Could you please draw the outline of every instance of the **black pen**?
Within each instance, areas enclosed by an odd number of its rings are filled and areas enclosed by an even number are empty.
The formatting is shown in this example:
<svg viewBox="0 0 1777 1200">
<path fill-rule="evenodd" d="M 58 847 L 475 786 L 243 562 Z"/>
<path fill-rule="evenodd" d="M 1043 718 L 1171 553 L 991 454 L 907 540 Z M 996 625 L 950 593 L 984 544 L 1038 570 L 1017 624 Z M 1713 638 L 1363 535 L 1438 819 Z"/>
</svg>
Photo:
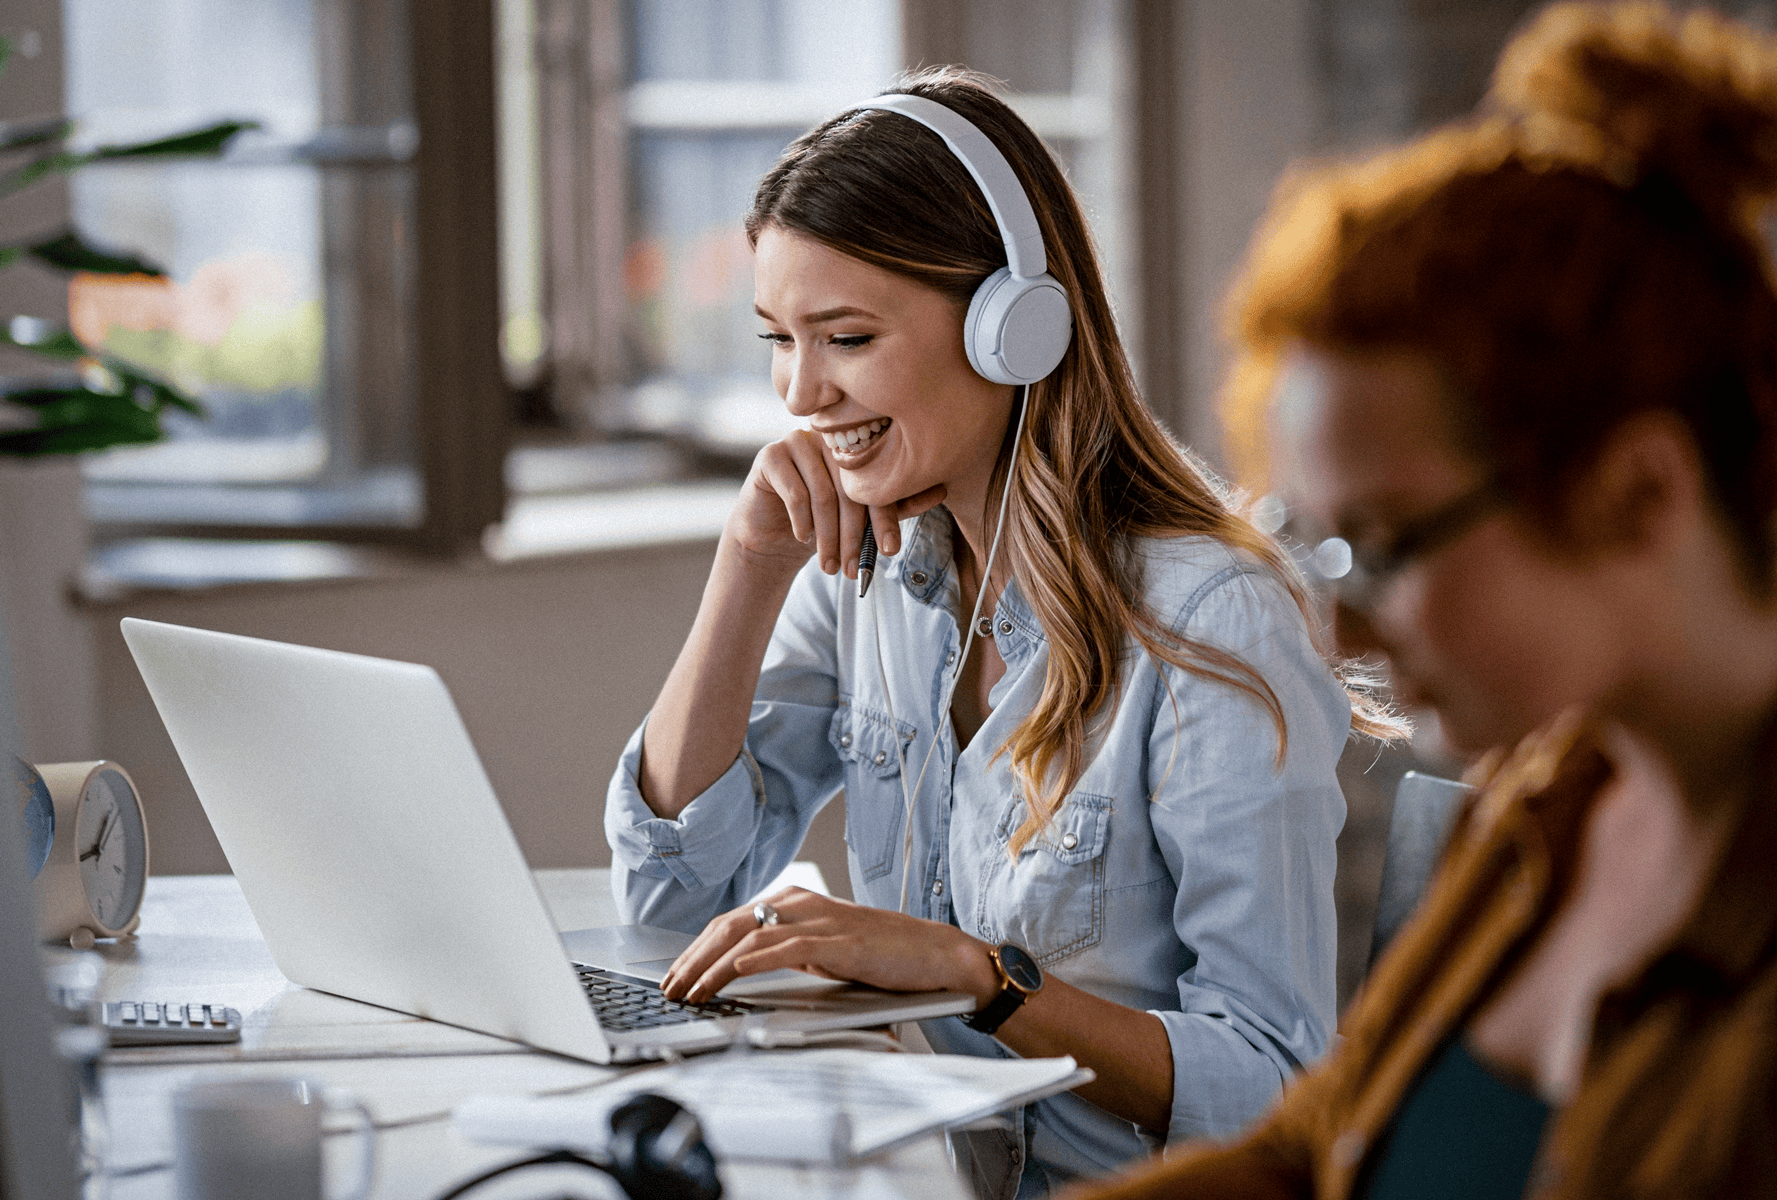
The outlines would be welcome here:
<svg viewBox="0 0 1777 1200">
<path fill-rule="evenodd" d="M 869 517 L 867 513 L 858 563 L 859 599 L 863 598 L 867 592 L 872 581 L 877 555 L 877 547 Z"/>
</svg>

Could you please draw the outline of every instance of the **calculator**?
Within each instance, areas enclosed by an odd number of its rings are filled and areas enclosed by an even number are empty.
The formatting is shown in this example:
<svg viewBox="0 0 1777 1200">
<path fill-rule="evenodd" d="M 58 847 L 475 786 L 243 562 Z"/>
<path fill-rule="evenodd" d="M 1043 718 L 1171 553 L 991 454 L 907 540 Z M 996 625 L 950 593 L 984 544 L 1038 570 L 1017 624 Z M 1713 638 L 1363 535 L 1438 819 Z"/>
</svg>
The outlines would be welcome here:
<svg viewBox="0 0 1777 1200">
<path fill-rule="evenodd" d="M 214 1004 L 186 1004 L 136 1001 L 117 1001 L 102 1004 L 102 1018 L 112 1046 L 130 1046 L 179 1043 L 222 1043 L 239 1041 L 241 1036 L 241 1015 L 236 1009 Z"/>
</svg>

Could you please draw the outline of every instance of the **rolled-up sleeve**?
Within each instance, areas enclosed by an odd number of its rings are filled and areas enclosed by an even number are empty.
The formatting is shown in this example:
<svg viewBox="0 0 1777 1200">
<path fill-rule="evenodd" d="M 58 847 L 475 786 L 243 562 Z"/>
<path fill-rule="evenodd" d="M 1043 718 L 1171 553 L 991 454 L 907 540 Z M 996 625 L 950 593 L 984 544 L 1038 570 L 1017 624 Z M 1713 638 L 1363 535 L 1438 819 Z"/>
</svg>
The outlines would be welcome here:
<svg viewBox="0 0 1777 1200">
<path fill-rule="evenodd" d="M 1178 982 L 1179 1009 L 1153 1012 L 1165 1024 L 1173 1056 L 1174 1091 L 1169 1143 L 1233 1134 L 1270 1107 L 1288 1078 L 1327 1049 L 1336 1017 L 1335 842 L 1346 812 L 1334 770 L 1349 728 L 1349 702 L 1311 643 L 1288 592 L 1269 580 L 1240 571 L 1208 587 L 1185 626 L 1192 637 L 1233 653 L 1266 680 L 1283 708 L 1288 736 L 1281 766 L 1274 720 L 1260 701 L 1234 688 L 1169 667 L 1163 672 L 1149 744 L 1155 836 L 1178 889 L 1172 919 L 1185 952 Z"/>
<path fill-rule="evenodd" d="M 727 770 L 673 819 L 657 817 L 642 798 L 639 781 L 645 724 L 630 738 L 607 792 L 604 830 L 612 852 L 612 890 L 622 919 L 695 933 L 713 917 L 740 904 L 772 881 L 794 858 L 816 814 L 842 787 L 842 772 L 826 735 L 837 700 L 832 582 L 810 564 L 798 577 L 777 621 L 761 672 L 743 749 Z"/>
</svg>

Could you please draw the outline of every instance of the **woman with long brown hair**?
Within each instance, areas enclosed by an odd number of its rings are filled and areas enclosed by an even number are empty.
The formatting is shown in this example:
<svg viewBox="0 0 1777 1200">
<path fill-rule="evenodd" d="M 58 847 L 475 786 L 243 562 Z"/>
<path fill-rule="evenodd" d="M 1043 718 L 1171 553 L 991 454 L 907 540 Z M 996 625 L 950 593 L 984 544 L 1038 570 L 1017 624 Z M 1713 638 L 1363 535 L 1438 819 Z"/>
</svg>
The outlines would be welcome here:
<svg viewBox="0 0 1777 1200">
<path fill-rule="evenodd" d="M 1433 709 L 1449 746 L 1473 757 L 1477 799 L 1461 818 L 1421 913 L 1394 941 L 1342 1023 L 1343 1043 L 1242 1143 L 1202 1149 L 1099 1193 L 1099 1197 L 1742 1197 L 1777 1196 L 1777 299 L 1766 221 L 1777 193 L 1777 39 L 1702 10 L 1681 16 L 1656 3 L 1553 6 L 1506 49 L 1488 104 L 1476 118 L 1374 159 L 1314 170 L 1286 185 L 1250 259 L 1235 305 L 1242 364 L 1233 394 L 1236 426 L 1272 466 L 1302 528 L 1318 525 L 1345 544 L 1353 569 L 1336 581 L 1336 634 L 1348 650 L 1383 654 L 1400 696 Z"/>
<path fill-rule="evenodd" d="M 976 997 L 975 1014 L 924 1023 L 936 1049 L 990 1056 L 1070 1054 L 1098 1074 L 1094 1083 L 1023 1110 L 1011 1132 L 974 1138 L 971 1167 L 983 1192 L 1028 1195 L 1141 1155 L 1159 1139 L 1231 1133 L 1262 1110 L 1296 1069 L 1325 1050 L 1334 1015 L 1333 845 L 1345 811 L 1333 771 L 1354 716 L 1381 731 L 1388 721 L 1353 699 L 1316 648 L 1290 561 L 1161 430 L 1136 394 L 1079 206 L 1043 143 L 976 77 L 953 70 L 927 73 L 799 138 L 762 182 L 746 225 L 756 252 L 756 305 L 779 393 L 808 427 L 761 451 L 725 529 L 700 612 L 681 657 L 611 783 L 606 820 L 619 902 L 629 919 L 703 932 L 665 978 L 667 995 L 702 1001 L 739 976 L 787 966 L 900 990 L 948 989 Z M 843 789 L 855 905 L 795 890 L 740 908 L 792 859 L 815 813 Z M 967 342 L 1002 284 L 1031 290 L 1041 330 Z M 868 522 L 884 557 L 865 596 L 854 578 Z M 1001 354 L 1050 356 L 1026 374 L 983 360 Z M 1016 229 L 1024 201 L 1035 226 Z"/>
</svg>

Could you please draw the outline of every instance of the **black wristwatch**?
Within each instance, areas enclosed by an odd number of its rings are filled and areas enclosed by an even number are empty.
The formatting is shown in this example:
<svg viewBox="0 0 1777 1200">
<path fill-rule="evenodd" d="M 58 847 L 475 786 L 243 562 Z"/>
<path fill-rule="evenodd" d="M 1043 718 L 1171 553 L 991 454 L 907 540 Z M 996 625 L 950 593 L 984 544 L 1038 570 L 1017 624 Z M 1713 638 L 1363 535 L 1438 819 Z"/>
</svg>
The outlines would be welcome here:
<svg viewBox="0 0 1777 1200">
<path fill-rule="evenodd" d="M 1007 942 L 989 950 L 989 956 L 999 973 L 1003 986 L 998 995 L 982 1008 L 960 1017 L 964 1024 L 981 1033 L 992 1034 L 1032 995 L 1041 990 L 1044 981 L 1043 974 L 1034 957 L 1017 945 Z"/>
</svg>

